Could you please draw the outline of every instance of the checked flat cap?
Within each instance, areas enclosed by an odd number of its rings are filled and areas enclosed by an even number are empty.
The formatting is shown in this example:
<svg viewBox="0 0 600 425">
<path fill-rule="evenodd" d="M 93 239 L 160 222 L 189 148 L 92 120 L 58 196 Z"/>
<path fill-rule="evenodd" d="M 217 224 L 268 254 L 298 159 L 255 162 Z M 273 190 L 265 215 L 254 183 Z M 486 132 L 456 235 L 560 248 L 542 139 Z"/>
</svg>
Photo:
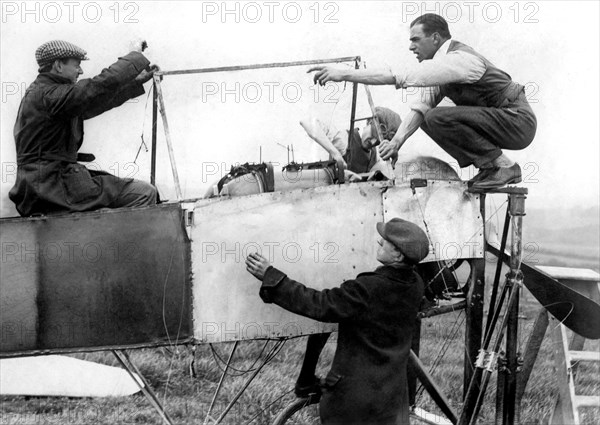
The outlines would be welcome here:
<svg viewBox="0 0 600 425">
<path fill-rule="evenodd" d="M 415 264 L 418 263 L 428 255 L 429 251 L 429 240 L 426 233 L 417 225 L 409 221 L 398 218 L 393 218 L 386 223 L 381 222 L 376 225 L 377 230 L 380 235 L 395 246 L 411 261 Z"/>
<path fill-rule="evenodd" d="M 87 55 L 86 57 L 87 52 L 74 44 L 60 40 L 53 40 L 43 44 L 36 49 L 35 56 L 37 62 L 40 67 L 51 63 L 58 59 L 74 58 L 82 60 L 88 60 Z"/>
</svg>

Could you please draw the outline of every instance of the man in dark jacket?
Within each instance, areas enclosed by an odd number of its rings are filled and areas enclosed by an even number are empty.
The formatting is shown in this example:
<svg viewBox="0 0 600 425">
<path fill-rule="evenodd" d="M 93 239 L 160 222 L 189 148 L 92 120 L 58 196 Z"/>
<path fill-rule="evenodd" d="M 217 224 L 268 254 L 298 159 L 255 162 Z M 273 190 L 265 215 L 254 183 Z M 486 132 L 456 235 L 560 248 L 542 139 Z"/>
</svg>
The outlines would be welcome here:
<svg viewBox="0 0 600 425">
<path fill-rule="evenodd" d="M 411 105 L 411 109 L 393 139 L 382 143 L 379 152 L 384 160 L 395 154 L 412 134 L 420 127 L 462 167 L 473 165 L 481 171 L 468 182 L 471 191 L 490 190 L 521 181 L 521 168 L 502 151 L 525 149 L 533 141 L 537 126 L 536 118 L 526 98 L 524 87 L 511 79 L 510 75 L 497 67 L 472 48 L 451 38 L 447 23 L 443 17 L 429 12 L 414 20 L 410 28 L 410 50 L 416 54 L 419 63 L 394 74 L 388 70 L 342 70 L 329 67 L 317 66 L 308 71 L 317 71 L 313 80 L 323 85 L 328 81 L 347 81 L 377 85 L 390 84 L 397 88 L 426 87 L 420 100 Z M 448 97 L 457 106 L 447 107 L 437 107 L 444 97 Z"/>
<path fill-rule="evenodd" d="M 409 411 L 406 369 L 418 308 L 423 295 L 423 283 L 413 267 L 428 255 L 429 243 L 426 234 L 415 224 L 395 217 L 387 223 L 377 223 L 377 229 L 382 238 L 377 253 L 377 260 L 384 265 L 371 272 L 359 274 L 354 280 L 345 281 L 340 287 L 319 291 L 309 288 L 289 278 L 282 272 L 270 265 L 267 259 L 258 254 L 250 254 L 246 261 L 247 270 L 261 281 L 260 296 L 266 303 L 274 303 L 290 311 L 319 321 L 339 323 L 337 348 L 331 369 L 325 379 L 323 393 L 320 404 L 321 420 L 323 424 L 408 424 Z"/>
<path fill-rule="evenodd" d="M 90 170 L 76 161 L 85 159 L 78 157 L 78 151 L 83 142 L 83 121 L 96 116 L 144 93 L 143 83 L 150 79 L 157 68 L 151 65 L 141 52 L 145 46 L 145 42 L 139 42 L 135 50 L 120 58 L 94 78 L 77 81 L 82 71 L 80 62 L 87 59 L 86 51 L 66 41 L 54 40 L 44 44 L 36 50 L 36 57 L 39 67 L 39 75 L 26 91 L 21 103 L 14 129 L 18 168 L 16 182 L 9 195 L 21 216 L 71 211 L 86 211 L 107 207 L 114 208 L 118 207 L 151 205 L 156 203 L 157 192 L 154 186 L 138 180 L 119 178 L 103 171 Z"/>
</svg>

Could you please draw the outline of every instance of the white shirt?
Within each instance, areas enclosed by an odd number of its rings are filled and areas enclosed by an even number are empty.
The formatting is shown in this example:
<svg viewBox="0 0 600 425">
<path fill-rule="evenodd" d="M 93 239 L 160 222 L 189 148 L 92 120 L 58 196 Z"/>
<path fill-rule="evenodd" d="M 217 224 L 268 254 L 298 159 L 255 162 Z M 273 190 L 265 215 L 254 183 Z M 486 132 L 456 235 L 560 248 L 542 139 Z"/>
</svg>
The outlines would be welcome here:
<svg viewBox="0 0 600 425">
<path fill-rule="evenodd" d="M 442 101 L 440 86 L 451 83 L 475 83 L 482 77 L 486 70 L 485 62 L 478 56 L 459 50 L 447 52 L 452 40 L 450 38 L 440 47 L 431 60 L 425 60 L 415 65 L 407 67 L 399 73 L 394 75 L 397 89 L 411 87 L 424 87 L 421 99 L 411 104 L 410 108 L 424 114 Z"/>
<path fill-rule="evenodd" d="M 319 119 L 317 117 L 316 122 L 317 124 L 322 130 L 333 145 L 340 153 L 342 156 L 346 154 L 348 145 L 348 131 L 343 131 L 339 130 L 332 124 L 328 125 Z"/>
</svg>

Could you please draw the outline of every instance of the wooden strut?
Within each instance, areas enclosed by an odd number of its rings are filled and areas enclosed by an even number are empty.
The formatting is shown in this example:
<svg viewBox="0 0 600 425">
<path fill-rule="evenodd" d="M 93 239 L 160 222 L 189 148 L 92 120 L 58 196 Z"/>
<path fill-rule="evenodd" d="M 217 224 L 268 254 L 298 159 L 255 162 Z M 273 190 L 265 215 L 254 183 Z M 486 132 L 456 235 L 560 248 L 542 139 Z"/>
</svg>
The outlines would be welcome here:
<svg viewBox="0 0 600 425">
<path fill-rule="evenodd" d="M 157 127 L 158 105 L 158 99 L 157 94 L 156 87 L 153 87 L 152 117 L 152 122 L 151 145 L 151 165 L 150 182 L 153 186 L 157 183 L 155 181 L 156 177 L 156 161 L 157 139 Z"/>
<path fill-rule="evenodd" d="M 465 309 L 467 304 L 467 300 L 462 300 L 455 303 L 441 306 L 437 307 L 433 307 L 418 313 L 417 317 L 420 319 L 432 317 L 457 311 Z"/>
<path fill-rule="evenodd" d="M 474 374 L 468 389 L 460 419 L 458 423 L 461 425 L 471 425 L 476 423 L 477 416 L 480 410 L 483 400 L 493 369 L 490 364 L 490 367 L 477 367 Z M 503 340 L 508 317 L 507 314 L 502 320 L 499 332 L 493 345 L 490 351 L 492 353 L 497 353 Z M 508 309 L 512 308 L 516 303 L 517 299 L 516 295 L 518 291 L 511 291 L 508 301 Z M 487 346 L 484 344 L 482 351 L 487 353 Z M 505 289 L 510 285 L 516 284 L 507 282 Z M 472 415 L 467 415 L 468 411 L 473 411 Z"/>
<path fill-rule="evenodd" d="M 351 146 L 352 137 L 354 129 L 355 120 L 356 114 L 357 94 L 358 90 L 358 83 L 353 83 L 352 100 L 351 111 L 350 124 L 348 136 L 348 146 Z M 355 69 L 359 69 L 360 67 L 361 60 L 360 56 L 355 58 Z"/>
<path fill-rule="evenodd" d="M 0 359 L 7 358 L 14 358 L 30 356 L 35 356 L 53 354 L 63 354 L 86 353 L 103 351 L 148 348 L 156 348 L 174 345 L 168 341 L 158 341 L 160 342 L 119 345 L 99 346 L 91 348 L 72 348 L 31 350 L 23 351 L 16 351 L 0 355 Z M 189 337 L 179 339 L 177 343 L 181 344 L 194 343 L 193 338 Z"/>
<path fill-rule="evenodd" d="M 482 342 L 482 338 L 485 278 L 485 258 L 479 259 L 471 259 L 469 262 L 471 269 L 465 309 L 466 326 L 465 331 L 465 348 L 463 366 L 464 370 L 463 379 L 463 397 L 466 397 L 467 389 L 474 373 L 474 362 L 481 348 Z M 481 211 L 483 221 L 485 224 L 485 211 Z"/>
<path fill-rule="evenodd" d="M 516 410 L 517 416 L 520 412 L 520 404 L 533 369 L 547 329 L 549 321 L 548 312 L 544 307 L 541 307 L 536 318 L 533 329 L 526 345 L 523 356 L 523 364 L 522 369 L 517 378 L 517 384 L 516 397 L 517 403 Z M 520 423 L 518 416 L 516 423 Z"/>
<path fill-rule="evenodd" d="M 509 263 L 510 271 L 510 275 L 509 282 L 515 282 L 509 289 L 516 292 L 515 296 L 516 300 L 512 306 L 506 311 L 508 316 L 507 320 L 506 343 L 505 349 L 506 353 L 506 367 L 498 372 L 504 374 L 504 389 L 498 388 L 498 391 L 503 390 L 504 396 L 502 423 L 505 425 L 513 425 L 517 417 L 516 410 L 517 376 L 519 368 L 518 337 L 518 317 L 520 293 L 522 286 L 519 282 L 519 274 L 522 277 L 520 266 L 522 259 L 522 236 L 523 216 L 525 215 L 524 204 L 526 197 L 524 194 L 510 194 L 508 206 L 510 211 L 511 221 L 511 258 Z"/>
<path fill-rule="evenodd" d="M 496 423 L 501 423 L 505 425 L 513 425 L 518 417 L 516 410 L 517 381 L 518 361 L 517 356 L 519 296 L 522 284 L 522 274 L 520 270 L 522 253 L 522 218 L 524 214 L 524 205 L 525 195 L 521 193 L 508 193 L 509 203 L 508 207 L 511 219 L 511 255 L 509 263 L 510 269 L 498 305 L 489 307 L 495 311 L 486 325 L 487 330 L 476 368 L 466 393 L 463 408 L 459 422 L 460 425 L 475 425 L 491 375 L 496 365 L 498 353 L 506 330 L 506 367 L 503 371 L 499 371 L 499 380 L 497 407 L 502 404 L 502 413 L 496 412 Z M 500 312 L 508 294 L 506 314 L 503 318 L 494 343 L 489 351 L 493 331 L 496 327 Z"/>
<path fill-rule="evenodd" d="M 409 362 L 414 369 L 416 375 L 424 387 L 438 406 L 452 423 L 456 424 L 458 420 L 456 415 L 450 406 L 450 404 L 439 388 L 434 382 L 432 378 L 426 370 L 417 355 L 411 349 L 409 357 Z"/>
<path fill-rule="evenodd" d="M 376 133 L 377 141 L 377 145 L 383 142 L 384 138 L 383 137 L 379 120 L 375 112 L 375 106 L 373 101 L 371 92 L 368 85 L 364 84 L 364 87 L 366 92 L 367 98 L 373 117 L 372 116 Z M 385 162 L 387 170 L 388 178 L 393 178 L 395 177 L 391 158 L 386 161 Z"/>
<path fill-rule="evenodd" d="M 155 74 L 154 77 L 154 85 L 159 104 L 167 145 L 168 152 L 171 165 L 176 193 L 178 202 L 182 200 L 182 194 L 175 159 L 168 123 L 166 113 L 160 80 L 160 76 Z"/>
<path fill-rule="evenodd" d="M 471 379 L 473 364 L 470 358 L 475 358 L 481 344 L 482 318 L 483 313 L 484 259 L 472 259 L 470 262 L 471 268 L 469 293 L 467 299 L 452 304 L 434 308 L 418 313 L 418 319 L 430 317 L 463 309 L 467 310 L 467 323 L 465 357 L 465 383 L 465 391 Z M 414 404 L 415 400 L 411 393 L 411 384 L 413 395 L 415 384 L 413 380 L 418 379 L 434 401 L 454 425 L 458 422 L 458 417 L 449 406 L 448 402 L 443 396 L 431 377 L 418 358 L 419 345 L 414 335 L 412 349 L 410 354 L 408 371 L 409 389 L 410 405 Z M 417 339 L 419 334 L 420 324 L 417 328 Z"/>
<path fill-rule="evenodd" d="M 277 68 L 298 66 L 315 65 L 331 63 L 347 62 L 356 61 L 360 61 L 360 56 L 353 56 L 349 57 L 343 57 L 327 59 L 308 60 L 288 62 L 270 63 L 246 65 L 219 67 L 192 69 L 186 70 L 164 71 L 155 73 L 155 75 L 173 75 L 194 74 L 203 73 L 224 72 L 246 70 L 250 70 L 270 68 Z"/>
<path fill-rule="evenodd" d="M 355 62 L 355 66 L 358 70 L 361 56 L 350 56 L 335 58 L 297 61 L 231 66 L 169 71 L 163 71 L 155 72 L 154 77 L 153 111 L 152 128 L 152 147 L 151 174 L 150 179 L 152 184 L 155 184 L 156 173 L 157 121 L 157 114 L 158 104 L 160 104 L 160 110 L 167 141 L 167 146 L 173 174 L 177 199 L 182 200 L 181 190 L 170 137 L 162 92 L 160 82 L 164 76 L 169 75 L 200 74 L 204 73 L 225 72 L 262 69 L 326 64 L 330 63 L 351 62 Z M 356 100 L 357 83 L 353 83 L 353 100 L 351 116 L 351 125 L 350 129 L 352 130 L 354 123 Z"/>
<path fill-rule="evenodd" d="M 490 300 L 490 305 L 486 322 L 485 334 L 489 334 L 490 330 L 491 321 L 493 313 L 496 311 L 496 306 L 497 296 L 500 279 L 503 263 L 502 259 L 498 259 L 492 288 L 492 292 Z M 508 207 L 506 211 L 503 231 L 502 235 L 500 252 L 504 252 L 506 245 L 510 222 L 510 211 Z"/>
<path fill-rule="evenodd" d="M 125 350 L 112 350 L 114 355 L 122 366 L 126 369 L 129 374 L 152 405 L 157 411 L 166 425 L 173 425 L 173 422 L 158 399 L 158 398 L 148 383 L 139 370 L 131 360 Z M 139 382 L 138 378 L 141 379 L 142 383 Z"/>
</svg>

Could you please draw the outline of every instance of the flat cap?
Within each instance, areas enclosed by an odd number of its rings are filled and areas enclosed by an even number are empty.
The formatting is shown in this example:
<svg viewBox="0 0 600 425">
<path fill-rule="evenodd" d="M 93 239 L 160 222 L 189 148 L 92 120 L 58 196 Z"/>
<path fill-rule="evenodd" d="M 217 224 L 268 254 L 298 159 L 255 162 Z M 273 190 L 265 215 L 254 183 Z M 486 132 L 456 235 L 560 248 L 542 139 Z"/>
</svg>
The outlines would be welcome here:
<svg viewBox="0 0 600 425">
<path fill-rule="evenodd" d="M 86 57 L 87 52 L 74 44 L 60 40 L 53 40 L 43 44 L 36 49 L 35 56 L 37 62 L 40 67 L 51 63 L 58 59 L 75 58 L 81 60 L 88 60 L 87 55 Z"/>
<path fill-rule="evenodd" d="M 385 140 L 392 140 L 396 133 L 402 122 L 400 115 L 388 108 L 379 106 L 375 108 L 375 115 L 379 122 L 381 128 L 382 136 Z"/>
<path fill-rule="evenodd" d="M 417 225 L 409 221 L 398 218 L 394 218 L 386 223 L 381 222 L 376 225 L 378 233 L 386 240 L 398 248 L 412 263 L 417 264 L 427 256 L 429 252 L 429 240 L 425 232 Z"/>
</svg>

